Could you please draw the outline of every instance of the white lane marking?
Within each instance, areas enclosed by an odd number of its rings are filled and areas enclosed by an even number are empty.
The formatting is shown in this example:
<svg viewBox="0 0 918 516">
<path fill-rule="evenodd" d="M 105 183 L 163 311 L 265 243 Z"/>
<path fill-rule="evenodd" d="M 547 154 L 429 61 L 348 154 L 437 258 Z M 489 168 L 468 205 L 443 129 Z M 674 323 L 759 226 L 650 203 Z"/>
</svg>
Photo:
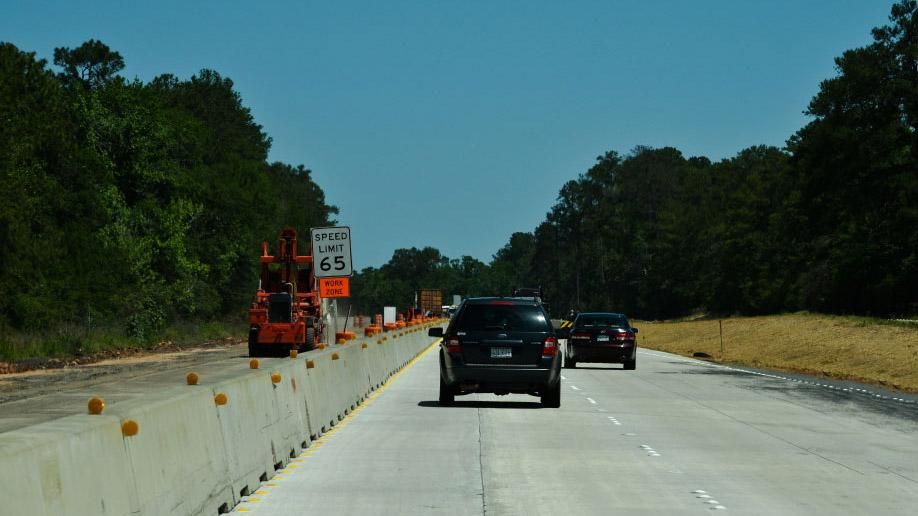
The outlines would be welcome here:
<svg viewBox="0 0 918 516">
<path fill-rule="evenodd" d="M 835 387 L 815 381 L 810 381 L 784 376 L 717 364 L 710 363 L 702 360 L 691 359 L 677 355 L 658 352 L 653 352 L 643 349 L 638 350 L 643 354 L 677 360 L 687 363 L 714 368 L 718 368 L 758 376 L 832 389 L 850 393 L 853 392 L 860 393 L 873 398 L 913 405 L 918 404 L 918 400 L 899 398 L 876 393 L 865 389 L 854 387 Z"/>
<path fill-rule="evenodd" d="M 654 450 L 654 449 L 647 445 L 640 445 L 641 448 L 645 451 L 646 451 L 649 456 L 659 457 L 660 455 L 659 453 Z"/>
<path fill-rule="evenodd" d="M 697 489 L 691 492 L 703 503 L 708 504 L 712 510 L 724 510 L 727 508 L 716 500 L 704 490 Z"/>
<path fill-rule="evenodd" d="M 581 390 L 581 389 L 574 385 L 571 385 L 571 387 L 573 390 L 577 390 L 577 391 Z"/>
<path fill-rule="evenodd" d="M 597 402 L 591 398 L 589 397 L 585 398 L 592 404 L 596 404 Z"/>
<path fill-rule="evenodd" d="M 567 379 L 564 375 L 560 375 L 560 377 L 562 380 L 566 380 Z"/>
</svg>

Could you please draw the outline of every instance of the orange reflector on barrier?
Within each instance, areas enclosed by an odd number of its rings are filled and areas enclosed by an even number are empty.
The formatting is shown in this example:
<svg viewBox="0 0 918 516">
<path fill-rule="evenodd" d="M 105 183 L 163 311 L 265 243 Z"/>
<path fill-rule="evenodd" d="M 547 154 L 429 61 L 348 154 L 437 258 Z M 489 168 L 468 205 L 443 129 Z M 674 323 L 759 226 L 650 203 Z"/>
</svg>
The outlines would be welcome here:
<svg viewBox="0 0 918 516">
<path fill-rule="evenodd" d="M 125 420 L 122 424 L 122 431 L 123 435 L 129 437 L 137 435 L 139 432 L 139 425 L 136 421 L 128 419 L 130 420 Z"/>
<path fill-rule="evenodd" d="M 97 397 L 92 397 L 88 402 L 88 410 L 89 414 L 94 415 L 98 415 L 102 413 L 105 407 L 105 403 L 102 399 Z"/>
</svg>

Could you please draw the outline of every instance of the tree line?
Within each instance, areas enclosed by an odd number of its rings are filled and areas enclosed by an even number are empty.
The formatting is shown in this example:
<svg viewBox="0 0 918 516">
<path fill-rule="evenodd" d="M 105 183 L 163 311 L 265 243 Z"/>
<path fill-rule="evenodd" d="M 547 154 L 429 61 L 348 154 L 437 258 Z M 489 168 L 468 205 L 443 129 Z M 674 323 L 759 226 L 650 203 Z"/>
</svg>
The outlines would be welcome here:
<svg viewBox="0 0 918 516">
<path fill-rule="evenodd" d="M 837 75 L 822 82 L 807 109 L 811 121 L 789 138 L 785 147 L 754 146 L 716 163 L 705 157 L 685 157 L 678 149 L 638 147 L 625 154 L 604 151 L 593 166 L 564 185 L 541 223 L 531 232 L 513 234 L 488 264 L 469 256 L 449 258 L 432 248 L 397 249 L 388 264 L 356 273 L 352 293 L 357 312 L 376 313 L 382 305 L 409 306 L 417 288 L 441 288 L 446 296 L 507 295 L 517 286 L 542 286 L 556 316 L 570 309 L 615 310 L 646 318 L 674 317 L 694 312 L 757 314 L 802 310 L 887 316 L 918 314 L 918 3 L 904 0 L 892 5 L 889 25 L 874 29 L 872 44 L 844 52 L 836 61 Z M 170 322 L 242 316 L 257 282 L 257 256 L 260 240 L 273 241 L 280 226 L 307 228 L 332 224 L 336 211 L 305 167 L 267 161 L 271 140 L 245 107 L 231 80 L 208 68 L 185 80 L 166 73 L 148 82 L 123 78 L 123 56 L 100 41 L 90 40 L 78 47 L 55 49 L 53 65 L 7 42 L 0 47 L 0 339 L 12 333 L 102 327 L 113 328 L 138 341 L 154 340 Z"/>
<path fill-rule="evenodd" d="M 100 41 L 91 40 L 75 48 L 58 47 L 54 52 L 54 67 L 9 43 L 0 43 L 0 290 L 0 333 L 42 331 L 70 327 L 109 327 L 140 341 L 154 339 L 165 326 L 176 320 L 209 320 L 229 314 L 239 315 L 251 300 L 257 281 L 257 258 L 263 238 L 273 242 L 280 227 L 290 225 L 302 229 L 330 224 L 336 211 L 305 167 L 267 161 L 271 140 L 253 118 L 230 79 L 208 68 L 186 80 L 165 73 L 148 82 L 122 78 L 123 56 Z"/>
<path fill-rule="evenodd" d="M 892 5 L 889 25 L 873 29 L 871 45 L 846 51 L 836 59 L 837 75 L 822 82 L 806 111 L 811 121 L 789 138 L 786 147 L 754 146 L 716 163 L 705 157 L 685 157 L 678 149 L 638 147 L 624 155 L 611 150 L 600 155 L 593 166 L 563 186 L 545 218 L 531 233 L 516 233 L 488 264 L 466 257 L 452 261 L 433 249 L 398 250 L 388 264 L 360 272 L 354 285 L 366 310 L 392 302 L 405 307 L 414 288 L 434 286 L 461 295 L 507 295 L 513 285 L 543 286 L 555 315 L 571 309 L 621 311 L 643 318 L 670 318 L 697 312 L 725 314 L 761 314 L 800 310 L 881 316 L 918 314 L 918 3 L 905 0 Z"/>
</svg>

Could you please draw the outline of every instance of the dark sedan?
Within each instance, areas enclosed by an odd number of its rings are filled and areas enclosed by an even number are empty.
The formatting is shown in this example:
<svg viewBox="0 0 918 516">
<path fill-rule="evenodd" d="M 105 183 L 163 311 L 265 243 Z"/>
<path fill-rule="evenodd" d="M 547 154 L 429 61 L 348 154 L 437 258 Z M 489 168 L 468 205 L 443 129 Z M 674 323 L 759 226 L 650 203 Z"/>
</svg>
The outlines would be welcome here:
<svg viewBox="0 0 918 516">
<path fill-rule="evenodd" d="M 636 334 L 639 330 L 631 326 L 626 316 L 622 314 L 614 313 L 593 312 L 595 313 L 582 313 L 577 316 L 570 330 L 565 353 L 565 368 L 574 368 L 578 362 L 621 363 L 627 371 L 636 369 Z"/>
</svg>

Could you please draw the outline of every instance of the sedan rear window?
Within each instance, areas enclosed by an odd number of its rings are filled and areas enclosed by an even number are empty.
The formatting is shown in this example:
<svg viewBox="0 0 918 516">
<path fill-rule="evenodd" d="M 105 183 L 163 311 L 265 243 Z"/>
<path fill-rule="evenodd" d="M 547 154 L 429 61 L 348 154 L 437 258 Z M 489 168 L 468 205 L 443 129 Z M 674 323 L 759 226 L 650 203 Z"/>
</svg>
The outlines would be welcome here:
<svg viewBox="0 0 918 516">
<path fill-rule="evenodd" d="M 550 329 L 549 324 L 540 308 L 530 305 L 502 304 L 470 304 L 465 307 L 457 324 L 457 329 L 461 331 L 486 331 L 497 330 L 535 332 L 544 332 Z"/>
<path fill-rule="evenodd" d="M 628 322 L 625 316 L 613 314 L 598 314 L 596 315 L 581 315 L 576 321 L 575 326 L 579 328 L 602 327 L 619 327 L 628 328 Z"/>
</svg>

